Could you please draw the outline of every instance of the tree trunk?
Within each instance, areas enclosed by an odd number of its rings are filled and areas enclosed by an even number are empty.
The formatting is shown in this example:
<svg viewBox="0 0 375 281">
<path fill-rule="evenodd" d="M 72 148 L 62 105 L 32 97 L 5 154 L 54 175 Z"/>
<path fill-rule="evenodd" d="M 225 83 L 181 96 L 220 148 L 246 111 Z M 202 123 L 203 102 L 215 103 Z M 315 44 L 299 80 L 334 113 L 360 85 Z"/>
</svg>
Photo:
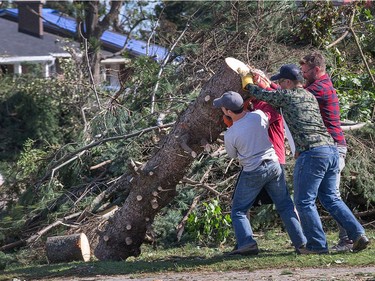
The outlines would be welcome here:
<svg viewBox="0 0 375 281">
<path fill-rule="evenodd" d="M 127 179 L 121 183 L 129 188 L 130 192 L 124 204 L 106 224 L 103 231 L 99 231 L 99 240 L 94 252 L 95 256 L 101 260 L 124 260 L 130 256 L 140 256 L 140 247 L 144 239 L 147 227 L 152 224 L 156 214 L 176 196 L 176 186 L 183 177 L 190 165 L 194 161 L 194 157 L 203 151 L 206 144 L 214 142 L 224 129 L 221 110 L 213 108 L 212 103 L 214 99 L 221 96 L 227 90 L 241 91 L 241 78 L 223 62 L 221 68 L 204 86 L 196 100 L 190 104 L 186 111 L 181 114 L 169 135 L 164 138 L 158 146 L 159 148 L 146 164 L 135 175 L 122 177 Z"/>
<path fill-rule="evenodd" d="M 101 4 L 97 1 L 83 1 L 85 12 L 85 28 L 82 28 L 82 32 L 87 40 L 90 42 L 88 51 L 89 63 L 95 84 L 98 84 L 100 81 L 100 69 L 101 53 L 100 55 L 101 46 L 100 39 L 103 34 L 119 16 L 120 10 L 122 6 L 124 1 L 110 1 L 110 9 L 105 15 L 102 20 L 99 21 L 100 16 L 99 11 L 99 7 Z"/>
<path fill-rule="evenodd" d="M 81 234 L 76 234 L 64 236 L 60 236 L 48 237 L 46 243 L 46 251 L 47 257 L 50 263 L 66 262 L 77 261 L 85 261 L 85 262 L 90 260 L 90 248 L 88 240 L 84 233 L 79 233 Z"/>
</svg>

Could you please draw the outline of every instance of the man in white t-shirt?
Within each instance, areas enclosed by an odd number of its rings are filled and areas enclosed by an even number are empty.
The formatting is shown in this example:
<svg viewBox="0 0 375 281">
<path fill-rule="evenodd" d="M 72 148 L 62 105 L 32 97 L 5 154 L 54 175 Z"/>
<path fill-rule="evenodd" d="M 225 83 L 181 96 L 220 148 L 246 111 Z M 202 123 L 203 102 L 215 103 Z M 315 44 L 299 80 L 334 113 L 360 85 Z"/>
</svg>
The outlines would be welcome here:
<svg viewBox="0 0 375 281">
<path fill-rule="evenodd" d="M 243 110 L 243 100 L 240 94 L 229 90 L 213 102 L 214 107 L 222 109 L 223 113 L 233 120 L 233 124 L 225 133 L 224 137 L 225 147 L 228 155 L 232 158 L 237 158 L 242 167 L 235 189 L 232 204 L 231 217 L 237 242 L 238 248 L 228 254 L 253 255 L 258 254 L 259 250 L 256 242 L 253 237 L 253 234 L 249 219 L 246 214 L 253 204 L 259 192 L 265 188 L 272 199 L 290 237 L 292 242 L 296 249 L 302 247 L 306 242 L 299 220 L 294 210 L 294 206 L 289 194 L 284 176 L 274 149 L 269 139 L 268 132 L 269 121 L 265 113 L 259 110 L 251 112 L 247 112 Z"/>
</svg>

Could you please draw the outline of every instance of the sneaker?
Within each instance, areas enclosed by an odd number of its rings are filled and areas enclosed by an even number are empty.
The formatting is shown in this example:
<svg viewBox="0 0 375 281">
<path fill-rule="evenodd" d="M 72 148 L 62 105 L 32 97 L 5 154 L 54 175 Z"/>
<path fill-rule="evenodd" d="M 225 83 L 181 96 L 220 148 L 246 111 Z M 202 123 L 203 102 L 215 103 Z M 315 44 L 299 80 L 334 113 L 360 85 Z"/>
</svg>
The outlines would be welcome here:
<svg viewBox="0 0 375 281">
<path fill-rule="evenodd" d="M 300 247 L 301 248 L 296 249 L 296 253 L 300 255 L 319 254 L 327 254 L 329 253 L 328 249 L 314 250 L 310 250 L 308 249 L 304 246 Z"/>
<path fill-rule="evenodd" d="M 243 256 L 250 255 L 256 255 L 259 253 L 259 249 L 258 248 L 257 243 L 253 244 L 250 244 L 241 248 L 237 249 L 236 248 L 230 252 L 224 254 L 229 255 L 245 255 Z"/>
<path fill-rule="evenodd" d="M 359 237 L 359 238 L 354 241 L 352 250 L 354 251 L 352 252 L 358 252 L 365 249 L 369 244 L 370 242 L 368 238 L 363 234 Z"/>
<path fill-rule="evenodd" d="M 349 240 L 339 240 L 339 242 L 330 249 L 331 251 L 339 253 L 348 252 L 352 251 L 353 247 L 353 241 L 348 239 Z"/>
</svg>

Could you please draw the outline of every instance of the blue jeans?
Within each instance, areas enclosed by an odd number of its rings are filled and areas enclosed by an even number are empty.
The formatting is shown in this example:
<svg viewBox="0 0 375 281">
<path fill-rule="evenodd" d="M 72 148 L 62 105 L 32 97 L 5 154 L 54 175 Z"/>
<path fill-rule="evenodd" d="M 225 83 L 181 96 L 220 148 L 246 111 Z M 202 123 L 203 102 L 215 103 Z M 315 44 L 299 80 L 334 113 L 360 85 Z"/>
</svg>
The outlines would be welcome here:
<svg viewBox="0 0 375 281">
<path fill-rule="evenodd" d="M 330 214 L 347 232 L 350 239 L 355 240 L 362 234 L 364 234 L 364 230 L 350 210 L 337 194 L 337 188 L 336 183 L 339 170 L 339 155 L 336 146 L 320 146 L 301 153 L 296 161 L 294 172 L 294 199 L 301 222 L 304 233 L 307 239 L 306 247 L 310 250 L 328 250 L 326 238 L 318 212 L 315 203 L 318 196 L 322 205 Z"/>
<path fill-rule="evenodd" d="M 238 248 L 257 243 L 253 238 L 253 234 L 249 219 L 246 214 L 253 204 L 259 192 L 264 186 L 274 203 L 278 212 L 283 220 L 285 227 L 295 247 L 297 248 L 306 243 L 306 239 L 304 235 L 296 213 L 294 210 L 294 206 L 286 186 L 285 177 L 279 163 L 271 161 L 264 161 L 261 165 L 251 172 L 242 171 L 237 182 L 233 198 L 231 217 L 237 241 Z"/>
</svg>

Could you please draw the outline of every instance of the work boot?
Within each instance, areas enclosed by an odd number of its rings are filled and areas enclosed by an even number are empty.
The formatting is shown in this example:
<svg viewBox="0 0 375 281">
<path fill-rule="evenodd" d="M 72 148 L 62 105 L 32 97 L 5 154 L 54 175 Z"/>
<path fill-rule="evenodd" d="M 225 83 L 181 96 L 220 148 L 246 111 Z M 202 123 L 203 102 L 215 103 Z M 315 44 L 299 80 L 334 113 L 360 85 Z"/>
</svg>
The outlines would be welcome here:
<svg viewBox="0 0 375 281">
<path fill-rule="evenodd" d="M 234 255 L 245 255 L 243 256 L 252 255 L 256 255 L 259 253 L 259 249 L 258 248 L 257 243 L 253 243 L 255 244 L 251 244 L 244 246 L 245 247 L 235 249 L 230 252 L 224 254 L 229 256 Z"/>
<path fill-rule="evenodd" d="M 332 246 L 330 250 L 333 252 L 341 253 L 345 252 L 349 252 L 352 251 L 353 247 L 353 241 L 349 239 L 340 239 L 338 243 L 336 245 Z"/>
<path fill-rule="evenodd" d="M 366 236 L 367 235 L 362 234 L 361 236 L 354 241 L 352 250 L 354 251 L 352 252 L 358 252 L 365 249 L 369 245 L 370 241 L 369 240 Z"/>
<path fill-rule="evenodd" d="M 301 246 L 300 248 L 296 249 L 296 253 L 300 255 L 319 254 L 327 254 L 329 253 L 328 249 L 315 250 L 311 250 L 307 249 L 305 245 Z"/>
</svg>

